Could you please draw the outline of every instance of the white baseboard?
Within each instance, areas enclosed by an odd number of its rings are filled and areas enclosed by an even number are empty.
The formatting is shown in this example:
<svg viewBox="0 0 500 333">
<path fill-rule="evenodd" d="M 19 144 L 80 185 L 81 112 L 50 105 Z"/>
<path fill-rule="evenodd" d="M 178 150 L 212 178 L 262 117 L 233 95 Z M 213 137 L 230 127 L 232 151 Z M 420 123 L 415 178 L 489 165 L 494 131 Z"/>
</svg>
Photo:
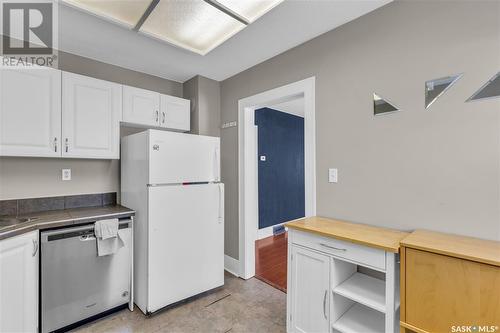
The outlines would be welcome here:
<svg viewBox="0 0 500 333">
<path fill-rule="evenodd" d="M 224 258 L 224 269 L 228 272 L 238 277 L 240 276 L 239 271 L 239 269 L 240 265 L 239 260 L 233 258 L 227 255 L 225 255 Z"/>
<path fill-rule="evenodd" d="M 284 223 L 278 223 L 280 224 L 273 225 L 262 229 L 258 229 L 257 234 L 257 240 L 258 240 L 272 236 L 273 236 L 273 227 L 284 225 Z"/>
</svg>

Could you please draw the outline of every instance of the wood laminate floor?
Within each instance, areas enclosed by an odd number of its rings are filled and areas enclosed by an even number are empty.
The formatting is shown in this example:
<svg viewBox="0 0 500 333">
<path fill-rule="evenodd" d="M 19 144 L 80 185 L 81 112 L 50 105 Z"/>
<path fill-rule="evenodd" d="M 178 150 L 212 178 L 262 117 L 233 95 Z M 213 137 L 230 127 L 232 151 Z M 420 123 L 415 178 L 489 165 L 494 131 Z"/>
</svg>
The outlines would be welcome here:
<svg viewBox="0 0 500 333">
<path fill-rule="evenodd" d="M 256 241 L 255 246 L 255 263 L 256 261 L 255 277 L 286 293 L 287 283 L 287 232 L 276 236 L 272 236 Z"/>
<path fill-rule="evenodd" d="M 197 332 L 202 333 L 234 333 L 238 332 L 257 333 L 280 333 L 286 331 L 286 294 L 255 278 L 244 280 L 225 273 L 225 285 L 217 290 L 191 301 L 147 317 L 136 307 L 134 311 L 123 310 L 104 318 L 81 327 L 71 332 L 80 333 L 136 332 L 145 333 L 158 333 L 162 332 L 181 333 Z"/>
</svg>

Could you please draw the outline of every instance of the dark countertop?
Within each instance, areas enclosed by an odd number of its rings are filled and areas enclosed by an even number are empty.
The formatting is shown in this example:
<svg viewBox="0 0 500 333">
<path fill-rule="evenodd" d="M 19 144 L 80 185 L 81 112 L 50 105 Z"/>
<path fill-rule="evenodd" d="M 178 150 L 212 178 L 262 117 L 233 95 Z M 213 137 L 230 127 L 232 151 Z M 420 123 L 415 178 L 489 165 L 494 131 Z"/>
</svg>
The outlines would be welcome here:
<svg viewBox="0 0 500 333">
<path fill-rule="evenodd" d="M 35 230 L 41 230 L 50 228 L 59 227 L 92 222 L 97 219 L 110 218 L 118 218 L 127 217 L 135 215 L 135 211 L 119 205 L 106 206 L 57 210 L 21 215 L 17 216 L 19 218 L 37 218 L 33 221 L 21 222 L 9 225 L 2 225 L 1 218 L 17 218 L 15 216 L 0 216 L 0 240 L 4 239 Z"/>
</svg>

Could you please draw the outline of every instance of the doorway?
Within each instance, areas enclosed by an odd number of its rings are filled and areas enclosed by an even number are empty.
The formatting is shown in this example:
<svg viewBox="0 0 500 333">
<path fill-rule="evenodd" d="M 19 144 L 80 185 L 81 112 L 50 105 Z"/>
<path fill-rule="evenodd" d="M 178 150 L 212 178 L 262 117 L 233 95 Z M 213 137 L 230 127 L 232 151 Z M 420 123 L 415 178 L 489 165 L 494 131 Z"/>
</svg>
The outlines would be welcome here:
<svg viewBox="0 0 500 333">
<path fill-rule="evenodd" d="M 263 228 L 259 228 L 259 163 L 262 157 L 258 155 L 258 130 L 255 124 L 255 111 L 266 107 L 277 106 L 300 99 L 303 106 L 303 152 L 304 156 L 303 169 L 303 212 L 303 216 L 313 216 L 316 212 L 315 138 L 315 77 L 293 83 L 239 100 L 239 127 L 238 131 L 239 141 L 239 258 L 240 269 L 238 274 L 245 280 L 256 275 L 256 241 L 272 235 L 274 224 Z M 286 247 L 286 234 L 283 234 L 280 244 L 281 248 Z M 286 267 L 286 261 L 281 263 L 282 268 Z M 291 214 L 291 220 L 296 215 Z M 267 161 L 267 156 L 263 158 Z"/>
<path fill-rule="evenodd" d="M 267 283 L 276 288 L 286 292 L 287 264 L 287 235 L 283 223 L 305 216 L 305 198 L 304 189 L 305 185 L 304 168 L 304 114 L 303 95 L 286 102 L 255 109 L 255 123 L 257 134 L 257 167 L 258 189 L 258 233 L 255 245 L 255 277 Z"/>
</svg>

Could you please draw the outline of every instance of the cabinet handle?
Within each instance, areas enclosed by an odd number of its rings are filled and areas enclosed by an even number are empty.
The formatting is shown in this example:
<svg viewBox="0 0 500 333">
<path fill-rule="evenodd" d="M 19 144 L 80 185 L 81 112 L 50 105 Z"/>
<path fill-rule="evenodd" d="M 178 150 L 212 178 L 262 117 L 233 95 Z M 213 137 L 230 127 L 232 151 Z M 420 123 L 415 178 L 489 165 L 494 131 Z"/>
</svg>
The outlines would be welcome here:
<svg viewBox="0 0 500 333">
<path fill-rule="evenodd" d="M 166 113 L 164 112 L 162 112 L 162 116 L 163 118 L 162 123 L 165 124 L 166 118 Z"/>
<path fill-rule="evenodd" d="M 68 153 L 69 149 L 69 140 L 67 137 L 65 140 L 65 152 Z"/>
<path fill-rule="evenodd" d="M 57 137 L 55 137 L 54 140 L 54 151 L 57 152 Z"/>
<path fill-rule="evenodd" d="M 326 298 L 328 293 L 326 289 L 324 293 L 323 306 L 323 312 L 325 319 L 327 319 L 326 306 Z"/>
<path fill-rule="evenodd" d="M 34 257 L 36 254 L 38 250 L 38 241 L 34 239 L 32 239 L 33 245 L 33 249 L 32 256 Z"/>
<path fill-rule="evenodd" d="M 323 243 L 320 243 L 320 245 L 326 247 L 330 249 L 341 251 L 347 251 L 347 249 L 334 247 Z"/>
<path fill-rule="evenodd" d="M 156 113 L 156 123 L 159 123 L 159 112 L 157 109 L 155 113 Z"/>
</svg>

